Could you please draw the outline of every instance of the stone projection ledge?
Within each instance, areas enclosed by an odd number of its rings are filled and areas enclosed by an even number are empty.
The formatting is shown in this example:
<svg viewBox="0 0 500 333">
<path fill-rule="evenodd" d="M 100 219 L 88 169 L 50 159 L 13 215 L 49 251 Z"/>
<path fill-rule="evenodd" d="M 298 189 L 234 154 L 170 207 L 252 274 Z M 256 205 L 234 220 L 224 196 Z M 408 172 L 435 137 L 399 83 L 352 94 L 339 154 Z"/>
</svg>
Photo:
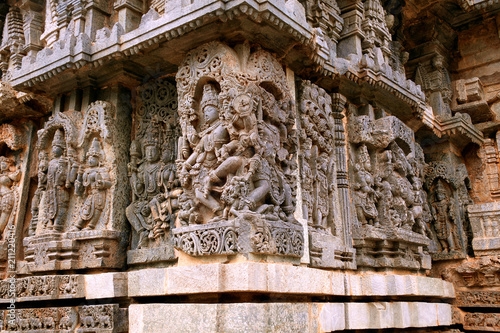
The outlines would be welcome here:
<svg viewBox="0 0 500 333">
<path fill-rule="evenodd" d="M 411 275 L 389 275 L 373 274 L 357 275 L 289 265 L 256 263 L 243 263 L 239 264 L 211 264 L 155 269 L 146 269 L 128 272 L 128 297 L 194 294 L 234 292 L 256 292 L 286 294 L 328 295 L 336 296 L 367 297 L 386 297 L 397 296 L 420 297 L 455 298 L 455 293 L 452 284 L 440 279 Z"/>
<path fill-rule="evenodd" d="M 271 331 L 288 332 L 328 332 L 355 329 L 413 328 L 424 327 L 434 327 L 451 325 L 452 321 L 451 305 L 447 304 L 417 302 L 413 303 L 403 302 L 375 302 L 373 303 L 259 303 L 221 304 L 132 304 L 129 309 L 130 331 L 135 332 L 209 332 L 267 332 Z"/>
<path fill-rule="evenodd" d="M 435 278 L 411 275 L 393 275 L 371 274 L 358 275 L 289 265 L 257 263 L 237 263 L 235 264 L 209 264 L 166 268 L 146 269 L 135 271 L 83 275 L 35 276 L 16 279 L 17 302 L 40 301 L 63 299 L 81 299 L 92 300 L 112 298 L 181 295 L 216 293 L 249 292 L 283 294 L 361 297 L 420 297 L 446 299 L 456 298 L 452 283 Z M 0 303 L 10 303 L 9 291 L 10 280 L 0 281 Z"/>
</svg>

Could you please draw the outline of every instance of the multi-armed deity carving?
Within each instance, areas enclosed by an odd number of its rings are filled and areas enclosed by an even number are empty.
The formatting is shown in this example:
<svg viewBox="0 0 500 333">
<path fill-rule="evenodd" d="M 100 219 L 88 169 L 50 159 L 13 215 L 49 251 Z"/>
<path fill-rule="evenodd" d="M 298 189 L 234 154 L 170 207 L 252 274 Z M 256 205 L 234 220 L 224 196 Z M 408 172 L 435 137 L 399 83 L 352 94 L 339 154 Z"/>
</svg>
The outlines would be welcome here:
<svg viewBox="0 0 500 333">
<path fill-rule="evenodd" d="M 427 223 L 431 214 L 426 195 L 422 188 L 424 163 L 422 150 L 414 140 L 414 133 L 397 118 L 390 116 L 373 120 L 373 112 L 368 105 L 368 115 L 358 115 L 356 107 L 352 107 L 349 119 L 349 140 L 351 144 L 351 156 L 352 192 L 356 215 L 359 223 L 356 238 L 358 253 L 358 265 L 381 267 L 389 266 L 416 269 L 423 268 L 424 254 L 418 252 L 418 246 L 428 245 L 429 241 L 427 237 L 430 233 Z M 376 244 L 370 243 L 373 238 L 397 243 L 405 249 L 405 254 L 400 253 L 392 258 L 386 258 L 381 261 L 373 257 L 365 251 Z"/>
<path fill-rule="evenodd" d="M 110 252 L 122 242 L 120 238 L 123 230 L 123 210 L 126 203 L 126 179 L 121 175 L 124 164 L 122 152 L 124 145 L 118 141 L 115 125 L 115 109 L 110 103 L 98 101 L 90 105 L 84 114 L 78 111 L 57 112 L 39 132 L 38 155 L 38 186 L 32 201 L 32 218 L 29 230 L 29 237 L 24 240 L 27 263 L 35 261 L 40 265 L 30 265 L 30 270 L 46 270 L 75 267 L 80 268 L 102 265 L 121 266 L 119 255 L 110 257 Z M 79 253 L 78 260 L 51 259 L 50 253 L 62 250 L 55 244 L 65 239 L 76 239 L 74 244 L 60 243 L 70 247 L 65 250 Z"/>
<path fill-rule="evenodd" d="M 176 172 L 176 160 L 178 152 L 177 141 L 180 135 L 177 117 L 177 94 L 175 85 L 163 79 L 159 79 L 144 85 L 140 90 L 140 97 L 136 115 L 136 121 L 135 136 L 130 148 L 130 161 L 128 165 L 128 173 L 132 190 L 132 203 L 126 208 L 126 215 L 134 230 L 132 245 L 132 251 L 129 251 L 128 258 L 130 264 L 151 261 L 149 251 L 155 253 L 153 261 L 173 259 L 173 250 L 170 231 L 174 226 L 182 200 L 181 195 L 182 191 Z"/>
<path fill-rule="evenodd" d="M 179 140 L 179 153 L 177 163 L 177 170 L 184 192 L 180 198 L 179 225 L 189 225 L 174 230 L 176 246 L 181 250 L 193 255 L 245 252 L 301 256 L 303 239 L 301 227 L 293 216 L 295 206 L 289 174 L 296 147 L 293 131 L 294 122 L 291 97 L 288 91 L 285 74 L 277 61 L 269 53 L 262 50 L 251 50 L 248 44 L 240 45 L 234 50 L 220 43 L 209 43 L 189 53 L 181 66 L 177 76 L 179 96 L 179 112 L 182 136 Z"/>
</svg>

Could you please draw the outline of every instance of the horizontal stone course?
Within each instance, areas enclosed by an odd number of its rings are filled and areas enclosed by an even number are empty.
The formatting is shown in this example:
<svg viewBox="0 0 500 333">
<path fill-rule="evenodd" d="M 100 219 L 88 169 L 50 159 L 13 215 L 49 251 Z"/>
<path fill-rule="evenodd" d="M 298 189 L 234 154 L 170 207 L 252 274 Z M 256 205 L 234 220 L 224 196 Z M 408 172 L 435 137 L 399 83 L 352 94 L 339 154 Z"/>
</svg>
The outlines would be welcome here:
<svg viewBox="0 0 500 333">
<path fill-rule="evenodd" d="M 297 266 L 278 264 L 248 263 L 222 264 L 217 263 L 194 266 L 187 266 L 141 270 L 128 272 L 129 296 L 133 297 L 209 293 L 240 292 L 260 292 L 294 294 L 366 297 L 414 296 L 422 297 L 455 298 L 455 293 L 451 283 L 439 279 L 412 275 L 385 275 L 377 274 L 355 275 Z"/>
<path fill-rule="evenodd" d="M 345 329 L 368 329 L 433 327 L 451 325 L 451 306 L 447 304 L 416 302 L 378 302 L 374 303 L 250 303 L 228 304 L 132 304 L 129 309 L 130 330 L 137 333 L 146 332 L 245 332 L 326 332 L 341 331 Z"/>
</svg>

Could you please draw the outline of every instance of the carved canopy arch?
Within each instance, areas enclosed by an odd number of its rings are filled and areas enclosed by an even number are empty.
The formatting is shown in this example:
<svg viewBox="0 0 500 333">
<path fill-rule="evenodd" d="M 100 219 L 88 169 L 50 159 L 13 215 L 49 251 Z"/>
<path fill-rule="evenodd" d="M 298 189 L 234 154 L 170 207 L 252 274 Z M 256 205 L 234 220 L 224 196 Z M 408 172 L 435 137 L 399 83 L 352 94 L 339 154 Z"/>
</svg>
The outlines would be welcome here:
<svg viewBox="0 0 500 333">
<path fill-rule="evenodd" d="M 109 143 L 111 141 L 114 130 L 114 126 L 112 121 L 115 113 L 115 108 L 111 103 L 104 101 L 97 101 L 91 104 L 90 104 L 85 113 L 82 128 L 80 132 L 78 143 L 78 147 L 81 147 L 91 139 L 93 135 L 97 135 Z"/>
<path fill-rule="evenodd" d="M 77 115 L 64 114 L 59 112 L 52 116 L 42 129 L 38 131 L 38 136 L 39 140 L 37 144 L 37 149 L 42 150 L 46 148 L 50 145 L 50 141 L 57 129 L 63 129 L 65 137 L 66 144 L 66 148 L 72 148 L 76 147 L 77 142 L 76 119 Z"/>
</svg>

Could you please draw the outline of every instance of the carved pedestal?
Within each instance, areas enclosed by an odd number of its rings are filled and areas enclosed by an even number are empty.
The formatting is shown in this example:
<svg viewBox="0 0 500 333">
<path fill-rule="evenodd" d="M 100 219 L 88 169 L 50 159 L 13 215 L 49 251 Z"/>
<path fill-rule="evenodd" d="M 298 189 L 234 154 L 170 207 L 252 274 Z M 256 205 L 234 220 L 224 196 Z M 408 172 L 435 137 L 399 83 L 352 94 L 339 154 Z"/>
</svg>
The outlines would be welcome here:
<svg viewBox="0 0 500 333">
<path fill-rule="evenodd" d="M 326 268 L 351 269 L 356 269 L 356 249 L 349 246 L 345 246 L 338 238 L 325 231 L 311 229 L 313 230 L 309 230 L 309 252 L 311 263 L 310 262 L 311 267 Z"/>
<path fill-rule="evenodd" d="M 423 252 L 423 247 L 429 245 L 430 241 L 427 237 L 411 231 L 393 228 L 375 228 L 371 226 L 364 226 L 361 231 L 359 237 L 354 240 L 354 245 L 357 250 L 357 265 L 360 267 L 385 268 L 416 270 L 431 268 L 431 260 L 430 255 Z"/>
<path fill-rule="evenodd" d="M 468 208 L 469 218 L 474 236 L 472 242 L 473 249 L 476 256 L 500 255 L 500 203 L 498 202 L 476 205 L 470 205 Z"/>
<path fill-rule="evenodd" d="M 176 228 L 173 232 L 175 248 L 193 256 L 214 255 L 221 254 L 228 255 L 241 253 L 241 254 L 274 255 L 299 258 L 303 255 L 304 243 L 301 225 L 277 221 L 267 220 L 258 214 L 249 211 L 241 212 L 241 216 L 231 221 L 214 222 L 209 224 Z"/>
<path fill-rule="evenodd" d="M 30 272 L 39 272 L 65 270 L 86 269 L 92 268 L 97 269 L 118 269 L 123 266 L 125 258 L 125 252 L 127 244 L 126 233 L 122 232 L 105 230 L 95 231 L 95 230 L 90 231 L 70 232 L 63 234 L 46 234 L 38 236 L 24 238 L 25 258 Z"/>
</svg>

